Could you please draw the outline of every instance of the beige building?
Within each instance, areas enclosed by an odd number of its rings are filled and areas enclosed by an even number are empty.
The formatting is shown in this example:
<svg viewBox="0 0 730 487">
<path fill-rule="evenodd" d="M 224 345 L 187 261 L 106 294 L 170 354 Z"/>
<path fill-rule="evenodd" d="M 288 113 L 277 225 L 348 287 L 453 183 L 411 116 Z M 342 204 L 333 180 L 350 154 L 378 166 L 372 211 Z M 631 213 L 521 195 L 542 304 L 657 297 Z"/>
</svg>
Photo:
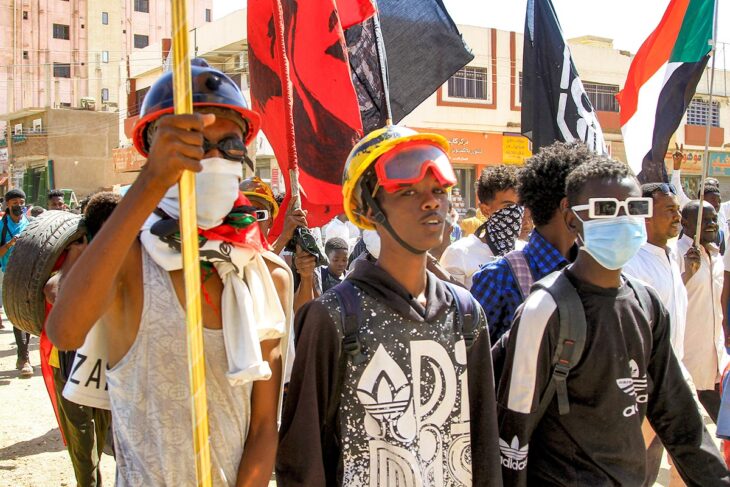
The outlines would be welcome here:
<svg viewBox="0 0 730 487">
<path fill-rule="evenodd" d="M 171 3 L 167 0 L 130 0 L 122 2 L 105 2 L 85 0 L 0 0 L 0 181 L 8 182 L 8 167 L 12 164 L 16 172 L 25 173 L 24 163 L 29 155 L 14 154 L 12 139 L 22 140 L 17 149 L 23 153 L 22 143 L 29 142 L 26 148 L 35 146 L 31 140 L 51 133 L 60 134 L 77 131 L 77 126 L 60 124 L 81 118 L 93 120 L 94 115 L 74 113 L 42 117 L 42 129 L 20 122 L 27 132 L 18 132 L 15 121 L 24 118 L 27 113 L 54 113 L 59 108 L 110 113 L 114 115 L 100 118 L 117 130 L 113 148 L 118 147 L 120 123 L 126 118 L 126 112 L 119 112 L 121 104 L 126 111 L 131 64 L 130 57 L 141 49 L 171 36 Z M 107 186 L 111 180 L 106 173 L 117 174 L 120 181 L 129 180 L 128 176 L 115 171 L 111 150 L 100 151 L 97 164 L 103 165 L 104 169 L 78 173 L 80 179 L 66 180 L 64 162 L 56 163 L 56 182 L 83 194 L 98 187 Z M 192 33 L 212 20 L 212 0 L 194 0 L 188 3 L 188 24 Z M 73 137 L 59 137 L 56 150 L 63 154 L 63 144 L 68 143 L 67 151 L 77 151 L 79 164 L 87 157 Z M 100 177 L 96 182 L 85 180 L 88 174 Z M 91 124 L 85 136 L 97 135 Z M 105 124 L 100 133 L 106 136 L 107 128 Z M 7 120 L 13 121 L 6 127 Z"/>
<path fill-rule="evenodd" d="M 45 206 L 47 190 L 51 188 L 73 189 L 79 197 L 103 189 L 110 189 L 116 184 L 127 184 L 133 181 L 135 174 L 119 174 L 111 163 L 112 152 L 118 144 L 118 114 L 109 112 L 47 108 L 21 110 L 4 119 L 13 129 L 16 134 L 7 139 L 14 158 L 8 165 L 8 174 L 11 179 L 9 187 L 23 187 L 29 203 Z M 8 183 L 0 180 L 0 186 Z"/>
<path fill-rule="evenodd" d="M 521 115 L 521 93 L 523 36 L 519 33 L 460 24 L 459 28 L 475 56 L 472 62 L 457 73 L 400 123 L 409 127 L 438 132 L 451 141 L 451 159 L 455 166 L 465 207 L 475 206 L 474 182 L 484 167 L 504 163 L 519 166 L 531 155 L 529 140 L 520 135 Z M 589 98 L 596 111 L 611 155 L 620 160 L 625 160 L 625 152 L 619 124 L 619 106 L 614 96 L 622 88 L 632 60 L 632 53 L 614 49 L 612 40 L 591 36 L 568 40 L 573 58 Z M 672 141 L 684 144 L 688 161 L 684 171 L 687 188 L 695 188 L 699 179 L 706 120 L 711 119 L 712 125 L 710 174 L 720 178 L 730 193 L 730 151 L 725 146 L 730 140 L 723 127 L 730 122 L 730 100 L 721 81 L 728 73 L 718 70 L 716 88 L 712 108 L 707 102 L 708 84 L 705 78 L 700 81 L 697 94 Z M 245 52 L 246 40 L 246 13 L 240 10 L 199 29 L 197 45 L 192 37 L 190 43 L 198 46 L 198 54 L 237 80 L 248 98 L 248 65 Z M 169 46 L 164 40 L 158 45 L 154 45 L 134 53 L 132 60 L 139 57 L 130 72 L 132 88 L 128 101 L 130 107 L 141 102 L 148 88 L 160 74 Z M 283 180 L 268 142 L 261 135 L 256 144 L 257 173 L 283 191 Z M 127 138 L 136 119 L 131 108 L 124 124 Z M 131 146 L 125 159 L 137 159 L 129 168 L 135 171 L 143 161 L 134 155 Z"/>
</svg>

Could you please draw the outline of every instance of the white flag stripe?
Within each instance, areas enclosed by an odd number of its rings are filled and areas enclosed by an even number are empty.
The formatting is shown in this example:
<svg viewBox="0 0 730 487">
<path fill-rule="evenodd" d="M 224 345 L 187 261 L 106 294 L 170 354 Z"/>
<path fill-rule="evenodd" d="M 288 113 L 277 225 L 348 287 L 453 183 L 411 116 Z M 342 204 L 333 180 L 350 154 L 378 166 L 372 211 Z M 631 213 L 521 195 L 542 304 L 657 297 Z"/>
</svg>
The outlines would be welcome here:
<svg viewBox="0 0 730 487">
<path fill-rule="evenodd" d="M 659 99 L 662 90 L 667 81 L 683 63 L 665 63 L 647 82 L 642 85 L 639 91 L 637 109 L 635 114 L 622 126 L 622 130 L 627 160 L 632 171 L 637 175 L 641 172 L 643 159 L 652 148 Z"/>
</svg>

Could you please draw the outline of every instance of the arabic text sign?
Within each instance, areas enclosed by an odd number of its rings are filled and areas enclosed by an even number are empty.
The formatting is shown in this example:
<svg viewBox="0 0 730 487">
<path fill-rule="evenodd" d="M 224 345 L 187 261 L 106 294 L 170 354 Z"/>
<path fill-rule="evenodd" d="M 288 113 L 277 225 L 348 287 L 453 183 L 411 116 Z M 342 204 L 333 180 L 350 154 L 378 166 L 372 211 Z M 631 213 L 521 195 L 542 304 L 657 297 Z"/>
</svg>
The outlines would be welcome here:
<svg viewBox="0 0 730 487">
<path fill-rule="evenodd" d="M 721 152 L 711 151 L 709 154 L 709 162 L 710 164 L 709 175 L 717 177 L 718 176 L 730 176 L 730 152 Z"/>
</svg>

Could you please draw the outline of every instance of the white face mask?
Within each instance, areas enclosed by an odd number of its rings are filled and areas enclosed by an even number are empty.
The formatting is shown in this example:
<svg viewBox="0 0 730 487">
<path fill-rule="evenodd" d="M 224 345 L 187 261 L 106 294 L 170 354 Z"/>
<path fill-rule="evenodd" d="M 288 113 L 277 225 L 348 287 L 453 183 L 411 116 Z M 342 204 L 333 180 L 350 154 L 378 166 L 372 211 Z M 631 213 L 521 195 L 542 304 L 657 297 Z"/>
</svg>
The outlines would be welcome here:
<svg viewBox="0 0 730 487">
<path fill-rule="evenodd" d="M 239 194 L 239 185 L 242 174 L 242 163 L 221 158 L 208 158 L 201 161 L 203 170 L 195 175 L 196 185 L 196 209 L 198 227 L 205 230 L 219 226 L 232 209 Z M 179 185 L 174 185 L 167 192 L 160 204 L 160 208 L 173 218 L 179 218 Z"/>
</svg>

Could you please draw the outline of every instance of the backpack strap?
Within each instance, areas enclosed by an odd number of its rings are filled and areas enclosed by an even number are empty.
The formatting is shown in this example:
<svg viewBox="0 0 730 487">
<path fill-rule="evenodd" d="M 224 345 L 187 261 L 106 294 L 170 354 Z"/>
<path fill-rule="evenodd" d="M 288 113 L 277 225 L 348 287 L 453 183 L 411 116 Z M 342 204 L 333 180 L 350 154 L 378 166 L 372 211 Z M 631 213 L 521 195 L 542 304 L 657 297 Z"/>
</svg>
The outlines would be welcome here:
<svg viewBox="0 0 730 487">
<path fill-rule="evenodd" d="M 454 300 L 457 312 L 455 322 L 457 334 L 463 336 L 467 350 L 471 348 L 475 340 L 475 331 L 477 326 L 478 314 L 478 309 L 474 299 L 470 292 L 463 288 L 455 285 L 448 282 L 442 281 L 450 292 Z"/>
<path fill-rule="evenodd" d="M 1 221 L 3 226 L 2 233 L 0 237 L 0 246 L 4 246 L 7 242 L 6 238 L 9 231 L 8 224 L 7 219 L 8 221 L 8 216 L 7 211 L 3 216 Z"/>
<path fill-rule="evenodd" d="M 584 308 L 576 289 L 562 271 L 556 271 L 539 281 L 533 286 L 532 290 L 543 289 L 551 295 L 557 306 L 559 321 L 559 339 L 552 359 L 553 367 L 553 372 L 547 388 L 540 400 L 539 411 L 542 416 L 552 400 L 553 396 L 557 394 L 559 412 L 562 416 L 570 412 L 567 387 L 567 378 L 571 369 L 575 366 L 582 356 L 585 344 L 587 327 Z"/>
<path fill-rule="evenodd" d="M 521 295 L 522 301 L 524 301 L 530 293 L 530 290 L 535 281 L 535 280 L 530 269 L 524 252 L 520 250 L 513 250 L 503 256 L 508 264 L 513 276 L 518 284 L 518 289 Z"/>
<path fill-rule="evenodd" d="M 324 459 L 331 459 L 339 451 L 336 438 L 336 429 L 337 415 L 348 361 L 351 357 L 354 364 L 360 364 L 367 359 L 363 352 L 359 338 L 359 330 L 362 318 L 361 299 L 354 284 L 347 279 L 326 291 L 335 295 L 340 308 L 340 327 L 343 336 L 338 361 L 334 375 L 332 389 L 329 397 L 328 406 L 322 431 L 322 440 Z"/>
</svg>

